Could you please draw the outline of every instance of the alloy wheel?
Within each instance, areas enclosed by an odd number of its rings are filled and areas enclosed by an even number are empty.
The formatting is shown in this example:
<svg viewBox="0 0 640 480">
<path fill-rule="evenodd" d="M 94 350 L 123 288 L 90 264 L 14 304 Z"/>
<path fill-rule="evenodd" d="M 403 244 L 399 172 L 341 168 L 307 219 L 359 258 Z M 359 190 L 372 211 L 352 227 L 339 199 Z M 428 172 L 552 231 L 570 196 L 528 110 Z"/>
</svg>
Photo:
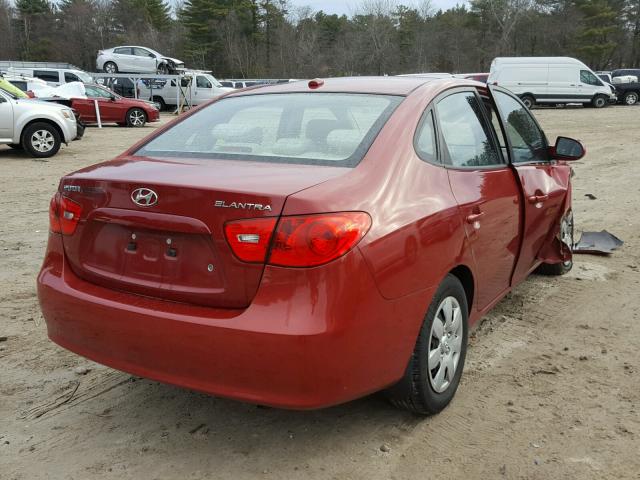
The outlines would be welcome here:
<svg viewBox="0 0 640 480">
<path fill-rule="evenodd" d="M 428 370 L 430 385 L 436 393 L 443 393 L 452 383 L 458 367 L 462 349 L 463 331 L 463 319 L 461 307 L 457 299 L 451 295 L 442 300 L 435 315 L 431 329 L 428 353 Z"/>
<path fill-rule="evenodd" d="M 52 150 L 55 144 L 55 140 L 53 135 L 50 131 L 46 130 L 36 130 L 32 135 L 30 141 L 33 148 L 37 151 L 41 153 L 46 153 Z"/>
<path fill-rule="evenodd" d="M 131 125 L 136 127 L 143 126 L 145 122 L 145 115 L 142 111 L 138 110 L 133 110 L 129 115 L 129 120 Z"/>
<path fill-rule="evenodd" d="M 638 100 L 638 95 L 634 93 L 628 93 L 625 97 L 625 103 L 628 105 L 634 105 Z"/>
</svg>

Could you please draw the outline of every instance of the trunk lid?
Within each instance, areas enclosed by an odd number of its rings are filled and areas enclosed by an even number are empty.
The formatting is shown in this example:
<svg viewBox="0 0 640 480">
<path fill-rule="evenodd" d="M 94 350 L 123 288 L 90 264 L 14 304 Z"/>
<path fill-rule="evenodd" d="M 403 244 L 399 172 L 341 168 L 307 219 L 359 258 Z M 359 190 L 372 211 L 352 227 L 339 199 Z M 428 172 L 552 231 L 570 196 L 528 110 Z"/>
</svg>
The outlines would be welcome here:
<svg viewBox="0 0 640 480">
<path fill-rule="evenodd" d="M 241 262 L 233 254 L 224 236 L 224 223 L 231 220 L 280 215 L 287 197 L 294 193 L 350 171 L 350 168 L 236 161 L 181 161 L 144 158 L 122 158 L 80 170 L 63 178 L 60 185 L 61 194 L 82 205 L 81 218 L 74 234 L 63 238 L 65 254 L 74 273 L 85 280 L 108 288 L 175 301 L 220 308 L 242 308 L 248 306 L 257 290 L 265 265 Z M 136 197 L 142 205 L 134 202 Z"/>
</svg>

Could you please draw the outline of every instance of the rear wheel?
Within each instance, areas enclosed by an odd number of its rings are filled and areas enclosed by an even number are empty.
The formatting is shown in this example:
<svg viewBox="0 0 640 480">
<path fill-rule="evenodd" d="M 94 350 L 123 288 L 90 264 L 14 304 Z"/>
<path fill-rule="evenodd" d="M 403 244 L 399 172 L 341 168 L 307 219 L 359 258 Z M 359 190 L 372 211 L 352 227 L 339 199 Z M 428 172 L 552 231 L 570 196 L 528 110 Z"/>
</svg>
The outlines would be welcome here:
<svg viewBox="0 0 640 480">
<path fill-rule="evenodd" d="M 595 108 L 602 108 L 606 106 L 608 102 L 607 98 L 601 95 L 597 95 L 592 101 L 592 106 Z"/>
<path fill-rule="evenodd" d="M 24 130 L 22 136 L 22 147 L 32 156 L 38 158 L 47 158 L 56 154 L 60 148 L 61 144 L 61 138 L 60 134 L 56 128 L 50 124 L 42 122 L 37 122 L 27 126 Z"/>
<path fill-rule="evenodd" d="M 145 112 L 141 109 L 137 108 L 133 108 L 128 111 L 126 116 L 126 120 L 127 126 L 132 127 L 143 127 L 146 122 L 146 116 Z"/>
<path fill-rule="evenodd" d="M 639 98 L 638 93 L 634 92 L 628 92 L 624 95 L 623 100 L 624 104 L 629 105 L 633 105 L 637 103 Z"/>
<path fill-rule="evenodd" d="M 166 108 L 166 104 L 161 96 L 153 96 L 152 100 L 160 112 Z"/>
<path fill-rule="evenodd" d="M 447 275 L 435 294 L 421 328 L 411 357 L 403 378 L 386 392 L 389 399 L 394 405 L 418 414 L 426 415 L 438 413 L 448 405 L 455 394 L 461 377 L 467 351 L 468 308 L 464 287 L 454 275 Z"/>
<path fill-rule="evenodd" d="M 114 74 L 118 73 L 118 69 L 117 65 L 113 62 L 109 61 L 104 64 L 103 68 L 104 72 L 112 74 Z"/>
<path fill-rule="evenodd" d="M 535 98 L 529 95 L 525 95 L 521 97 L 521 100 L 528 109 L 531 109 L 535 104 Z"/>
</svg>

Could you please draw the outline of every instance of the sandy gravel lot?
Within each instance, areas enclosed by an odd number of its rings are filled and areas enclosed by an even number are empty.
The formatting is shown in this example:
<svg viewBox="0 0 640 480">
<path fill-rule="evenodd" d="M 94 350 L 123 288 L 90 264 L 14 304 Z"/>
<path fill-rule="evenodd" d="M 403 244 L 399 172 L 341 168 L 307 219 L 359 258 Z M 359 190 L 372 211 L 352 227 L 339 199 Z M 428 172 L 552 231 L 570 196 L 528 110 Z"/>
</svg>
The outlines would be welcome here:
<svg viewBox="0 0 640 480">
<path fill-rule="evenodd" d="M 37 302 L 35 282 L 47 239 L 48 202 L 62 174 L 116 155 L 155 126 L 137 130 L 113 127 L 89 129 L 83 141 L 73 143 L 48 162 L 35 161 L 0 146 L 0 447 L 0 479 L 176 479 L 297 479 L 477 479 L 510 478 L 545 479 L 640 479 L 640 148 L 640 107 L 612 107 L 600 110 L 586 109 L 535 110 L 550 138 L 561 133 L 584 140 L 590 153 L 575 165 L 574 201 L 577 230 L 608 230 L 626 241 L 623 248 L 610 257 L 579 256 L 572 274 L 559 278 L 533 276 L 499 304 L 474 332 L 462 384 L 451 406 L 438 416 L 424 419 L 399 411 L 374 396 L 323 411 L 293 412 L 258 407 L 216 398 L 138 378 L 87 361 L 49 342 Z M 85 376 L 74 373 L 76 366 L 91 369 Z"/>
</svg>

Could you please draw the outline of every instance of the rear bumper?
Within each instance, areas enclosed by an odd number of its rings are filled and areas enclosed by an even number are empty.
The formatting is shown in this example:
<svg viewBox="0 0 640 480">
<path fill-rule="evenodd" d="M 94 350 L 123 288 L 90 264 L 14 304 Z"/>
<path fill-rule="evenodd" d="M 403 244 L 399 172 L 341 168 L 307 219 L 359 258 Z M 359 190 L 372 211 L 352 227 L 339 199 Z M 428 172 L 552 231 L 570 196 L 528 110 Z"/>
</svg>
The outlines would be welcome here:
<svg viewBox="0 0 640 480">
<path fill-rule="evenodd" d="M 63 347 L 98 362 L 133 374 L 208 393 L 249 402 L 296 409 L 320 408 L 344 402 L 390 386 L 402 376 L 433 290 L 429 290 L 391 302 L 381 297 L 358 250 L 324 267 L 309 269 L 266 268 L 258 293 L 250 307 L 241 311 L 199 307 L 153 299 L 111 290 L 83 281 L 72 272 L 65 260 L 60 235 L 50 235 L 48 251 L 38 281 L 38 295 L 50 338 Z"/>
</svg>

